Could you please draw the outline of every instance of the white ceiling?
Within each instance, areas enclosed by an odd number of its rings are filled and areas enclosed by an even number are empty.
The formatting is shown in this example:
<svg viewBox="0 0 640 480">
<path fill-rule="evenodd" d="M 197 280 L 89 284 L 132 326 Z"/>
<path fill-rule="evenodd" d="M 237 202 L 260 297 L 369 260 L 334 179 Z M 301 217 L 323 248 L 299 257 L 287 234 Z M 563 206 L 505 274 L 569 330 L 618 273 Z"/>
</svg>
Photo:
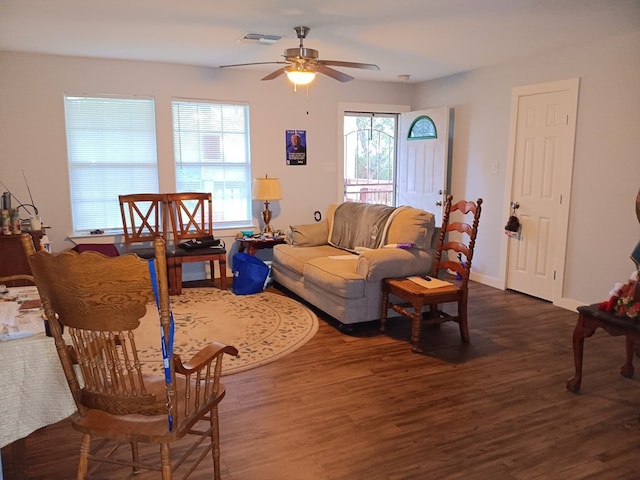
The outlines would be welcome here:
<svg viewBox="0 0 640 480">
<path fill-rule="evenodd" d="M 293 27 L 303 25 L 312 27 L 304 47 L 319 50 L 321 59 L 373 63 L 382 67 L 380 72 L 337 68 L 359 79 L 399 82 L 398 75 L 410 75 L 410 81 L 423 81 L 576 44 L 595 41 L 618 34 L 640 30 L 640 0 L 256 0 L 0 0 L 0 50 L 178 63 L 214 67 L 227 64 L 280 61 L 284 49 L 299 46 Z M 238 41 L 247 33 L 274 34 L 284 36 L 276 45 L 250 44 Z M 256 77 L 276 69 L 277 65 L 241 67 L 256 70 Z"/>
</svg>

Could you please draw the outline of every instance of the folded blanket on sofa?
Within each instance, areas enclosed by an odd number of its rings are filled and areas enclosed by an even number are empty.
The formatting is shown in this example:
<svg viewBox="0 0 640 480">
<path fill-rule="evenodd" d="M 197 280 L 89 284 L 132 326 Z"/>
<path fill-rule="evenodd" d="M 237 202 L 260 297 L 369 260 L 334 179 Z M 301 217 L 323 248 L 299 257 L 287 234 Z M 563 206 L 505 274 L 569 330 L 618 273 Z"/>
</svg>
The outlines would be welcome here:
<svg viewBox="0 0 640 480">
<path fill-rule="evenodd" d="M 353 202 L 346 202 L 339 205 L 335 211 L 331 230 L 329 234 L 329 242 L 332 246 L 350 251 L 354 251 L 357 247 L 372 248 L 379 248 L 384 240 L 389 223 L 394 214 L 398 209 L 384 205 L 375 205 Z"/>
</svg>

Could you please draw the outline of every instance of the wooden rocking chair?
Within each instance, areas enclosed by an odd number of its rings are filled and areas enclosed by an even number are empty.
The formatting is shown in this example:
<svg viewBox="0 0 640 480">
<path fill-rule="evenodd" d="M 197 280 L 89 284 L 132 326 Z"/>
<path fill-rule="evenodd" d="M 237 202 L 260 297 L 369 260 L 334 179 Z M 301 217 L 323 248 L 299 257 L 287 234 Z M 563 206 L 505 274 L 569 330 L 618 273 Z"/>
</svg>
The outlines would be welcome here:
<svg viewBox="0 0 640 480">
<path fill-rule="evenodd" d="M 91 251 L 80 253 L 69 251 L 54 255 L 41 251 L 36 253 L 30 235 L 23 235 L 22 239 L 68 384 L 77 406 L 77 411 L 71 418 L 73 427 L 82 433 L 77 479 L 85 479 L 90 460 L 132 467 L 131 474 L 135 474 L 142 468 L 160 471 L 164 480 L 172 479 L 173 473 L 191 453 L 199 453 L 193 462 L 183 465 L 187 470 L 182 478 L 187 478 L 208 453 L 212 454 L 215 480 L 220 478 L 218 405 L 226 393 L 220 381 L 223 354 L 238 355 L 234 347 L 212 342 L 186 362 L 172 352 L 172 320 L 170 311 L 164 241 L 159 238 L 154 241 L 155 261 L 148 261 L 133 255 L 110 257 Z M 136 345 L 134 332 L 148 308 L 156 309 L 156 301 L 160 319 L 164 355 L 158 352 L 159 358 L 164 358 L 165 376 L 156 376 L 143 373 Z M 109 440 L 108 445 L 124 443 L 131 446 L 131 455 L 118 455 L 117 448 L 109 448 L 104 456 L 90 449 L 94 436 Z M 172 464 L 169 446 L 188 434 L 197 436 L 196 444 Z M 139 442 L 157 444 L 160 451 L 160 463 L 140 462 L 138 447 Z M 157 277 L 157 290 L 154 294 L 153 277 Z"/>
</svg>

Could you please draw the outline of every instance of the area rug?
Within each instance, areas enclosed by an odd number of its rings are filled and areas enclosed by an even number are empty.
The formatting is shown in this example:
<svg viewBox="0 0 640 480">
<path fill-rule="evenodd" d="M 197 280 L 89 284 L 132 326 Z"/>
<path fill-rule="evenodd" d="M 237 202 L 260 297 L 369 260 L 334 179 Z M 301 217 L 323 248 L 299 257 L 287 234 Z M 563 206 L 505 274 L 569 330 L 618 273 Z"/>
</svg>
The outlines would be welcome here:
<svg viewBox="0 0 640 480">
<path fill-rule="evenodd" d="M 222 375 L 234 374 L 272 362 L 298 349 L 312 338 L 318 330 L 318 321 L 316 315 L 304 306 L 285 296 L 267 292 L 251 295 L 237 296 L 230 291 L 213 288 L 184 288 L 180 296 L 171 296 L 171 302 L 175 325 L 174 350 L 185 362 L 209 342 L 216 341 L 235 346 L 239 351 L 239 357 L 224 355 Z M 163 371 L 160 352 L 160 332 L 158 315 L 155 306 L 150 307 L 135 335 L 144 372 L 158 374 Z"/>
</svg>

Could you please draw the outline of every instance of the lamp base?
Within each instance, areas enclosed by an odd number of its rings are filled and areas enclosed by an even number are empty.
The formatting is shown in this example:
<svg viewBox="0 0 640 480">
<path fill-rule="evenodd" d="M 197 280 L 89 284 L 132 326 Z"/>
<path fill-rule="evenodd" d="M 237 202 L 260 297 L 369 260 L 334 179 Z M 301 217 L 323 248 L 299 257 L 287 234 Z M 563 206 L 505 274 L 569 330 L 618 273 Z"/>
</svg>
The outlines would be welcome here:
<svg viewBox="0 0 640 480">
<path fill-rule="evenodd" d="M 272 217 L 272 213 L 269 209 L 269 202 L 265 200 L 265 209 L 262 213 L 262 216 L 264 223 L 263 233 L 273 233 L 273 230 L 269 223 L 270 223 Z"/>
</svg>

